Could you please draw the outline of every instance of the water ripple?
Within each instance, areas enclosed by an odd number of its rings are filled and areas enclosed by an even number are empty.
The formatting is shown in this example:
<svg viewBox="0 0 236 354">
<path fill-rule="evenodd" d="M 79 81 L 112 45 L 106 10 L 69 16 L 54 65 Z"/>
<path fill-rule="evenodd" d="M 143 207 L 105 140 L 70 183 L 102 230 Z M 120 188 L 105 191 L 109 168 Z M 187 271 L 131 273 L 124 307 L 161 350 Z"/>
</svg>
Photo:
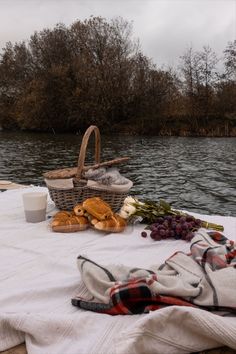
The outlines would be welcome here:
<svg viewBox="0 0 236 354">
<path fill-rule="evenodd" d="M 141 198 L 156 200 L 162 198 L 172 203 L 175 207 L 208 214 L 236 215 L 236 138 L 202 138 L 152 137 L 102 136 L 102 159 L 105 160 L 120 156 L 130 156 L 131 160 L 128 164 L 120 166 L 123 173 L 135 183 L 131 193 Z M 0 178 L 14 181 L 19 183 L 43 185 L 42 173 L 52 169 L 76 166 L 82 137 L 70 134 L 64 135 L 37 134 L 33 133 L 0 132 Z M 86 161 L 93 162 L 94 146 L 89 146 Z"/>
</svg>

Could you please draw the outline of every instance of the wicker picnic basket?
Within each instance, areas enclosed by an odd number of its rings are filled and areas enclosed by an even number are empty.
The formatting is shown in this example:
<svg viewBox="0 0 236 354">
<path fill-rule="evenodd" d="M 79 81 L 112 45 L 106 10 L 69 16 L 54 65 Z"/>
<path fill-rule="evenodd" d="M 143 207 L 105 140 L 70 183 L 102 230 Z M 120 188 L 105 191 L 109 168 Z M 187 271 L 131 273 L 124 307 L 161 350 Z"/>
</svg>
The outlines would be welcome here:
<svg viewBox="0 0 236 354">
<path fill-rule="evenodd" d="M 107 186 L 103 185 L 98 188 L 92 186 L 88 186 L 88 180 L 84 178 L 83 173 L 89 169 L 95 169 L 99 167 L 110 166 L 119 163 L 125 162 L 129 159 L 128 157 L 118 158 L 104 162 L 100 162 L 101 146 L 100 132 L 98 127 L 91 125 L 86 131 L 83 137 L 80 150 L 77 167 L 57 170 L 50 171 L 43 174 L 51 198 L 54 202 L 57 208 L 61 210 L 72 210 L 75 205 L 81 203 L 86 199 L 92 197 L 100 197 L 110 205 L 113 211 L 118 211 L 121 207 L 125 198 L 126 198 L 128 191 L 122 191 L 112 190 Z M 88 141 L 93 131 L 95 134 L 95 165 L 85 166 L 85 159 Z M 60 186 L 60 180 L 68 180 L 68 179 L 72 180 L 72 185 L 68 188 L 62 188 L 54 185 L 58 180 Z"/>
</svg>

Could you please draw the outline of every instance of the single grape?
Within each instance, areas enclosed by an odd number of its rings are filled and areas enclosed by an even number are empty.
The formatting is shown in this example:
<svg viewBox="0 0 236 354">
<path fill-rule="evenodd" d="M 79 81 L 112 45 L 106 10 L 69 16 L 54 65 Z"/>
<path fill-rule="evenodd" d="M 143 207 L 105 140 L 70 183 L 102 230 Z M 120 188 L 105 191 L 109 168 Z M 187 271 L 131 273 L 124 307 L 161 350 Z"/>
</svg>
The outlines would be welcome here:
<svg viewBox="0 0 236 354">
<path fill-rule="evenodd" d="M 195 227 L 195 223 L 196 222 L 192 221 L 190 222 L 189 223 L 189 227 L 190 229 Z"/>
<path fill-rule="evenodd" d="M 186 217 L 182 216 L 181 217 L 179 220 L 181 223 L 185 223 L 186 221 Z"/>
<path fill-rule="evenodd" d="M 155 237 L 157 234 L 157 232 L 155 231 L 151 231 L 150 236 L 152 239 L 155 239 Z"/>
<path fill-rule="evenodd" d="M 163 227 L 163 224 L 159 224 L 157 227 L 158 232 L 160 229 L 165 229 L 165 227 Z"/>
<path fill-rule="evenodd" d="M 160 241 L 161 240 L 161 236 L 158 234 L 157 234 L 154 239 L 156 241 Z"/>
<path fill-rule="evenodd" d="M 160 224 L 163 223 L 164 219 L 163 217 L 158 217 L 156 220 L 156 222 Z"/>
<path fill-rule="evenodd" d="M 147 236 L 147 232 L 143 231 L 141 234 L 142 237 L 146 238 Z"/>
<path fill-rule="evenodd" d="M 169 226 L 168 220 L 165 220 L 162 225 L 166 227 L 167 229 Z"/>
<path fill-rule="evenodd" d="M 166 231 L 164 229 L 160 229 L 159 231 L 159 235 L 163 238 L 165 238 L 166 234 Z"/>
<path fill-rule="evenodd" d="M 178 223 L 176 226 L 175 230 L 177 234 L 181 234 L 182 230 L 182 228 L 181 224 Z"/>
<path fill-rule="evenodd" d="M 153 231 L 150 233 L 150 237 L 154 240 L 157 241 L 161 240 L 162 237 L 160 235 L 158 231 Z"/>
<path fill-rule="evenodd" d="M 149 225 L 151 226 L 149 227 L 151 231 L 156 231 L 157 229 L 157 225 L 155 224 L 151 224 L 153 225 Z"/>
<path fill-rule="evenodd" d="M 170 238 L 171 236 L 170 232 L 172 231 L 169 229 L 167 229 L 166 232 L 166 238 Z"/>
<path fill-rule="evenodd" d="M 194 236 L 193 232 L 188 232 L 185 238 L 186 240 L 187 241 L 191 241 Z"/>
<path fill-rule="evenodd" d="M 187 230 L 188 228 L 188 224 L 189 223 L 186 222 L 182 223 L 182 228 L 183 230 Z"/>
</svg>

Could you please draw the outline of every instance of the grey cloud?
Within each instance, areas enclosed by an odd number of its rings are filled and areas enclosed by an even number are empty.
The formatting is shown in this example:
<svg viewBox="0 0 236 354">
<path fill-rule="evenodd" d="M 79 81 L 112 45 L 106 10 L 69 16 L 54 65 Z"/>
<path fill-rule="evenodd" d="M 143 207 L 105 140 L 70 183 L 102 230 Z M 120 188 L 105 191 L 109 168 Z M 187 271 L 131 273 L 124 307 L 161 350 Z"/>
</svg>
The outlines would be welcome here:
<svg viewBox="0 0 236 354">
<path fill-rule="evenodd" d="M 0 48 L 4 47 L 7 41 L 13 42 L 28 39 L 35 30 L 39 31 L 46 27 L 52 27 L 57 23 L 62 22 L 69 25 L 77 19 L 83 20 L 93 15 L 100 15 L 108 19 L 117 16 L 121 16 L 129 21 L 133 22 L 134 37 L 139 37 L 144 54 L 152 58 L 157 65 L 168 64 L 172 65 L 178 61 L 178 57 L 182 55 L 187 46 L 191 45 L 198 50 L 204 45 L 209 44 L 220 56 L 228 41 L 236 39 L 236 0 L 119 0 L 27 0 L 0 0 Z"/>
</svg>

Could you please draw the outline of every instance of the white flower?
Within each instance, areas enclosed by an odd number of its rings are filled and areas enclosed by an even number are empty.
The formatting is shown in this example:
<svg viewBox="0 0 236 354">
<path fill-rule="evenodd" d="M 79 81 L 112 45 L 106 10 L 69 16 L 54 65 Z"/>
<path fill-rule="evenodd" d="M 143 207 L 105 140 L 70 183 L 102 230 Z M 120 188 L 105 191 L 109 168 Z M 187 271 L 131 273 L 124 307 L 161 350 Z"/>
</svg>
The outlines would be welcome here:
<svg viewBox="0 0 236 354">
<path fill-rule="evenodd" d="M 124 219 L 128 219 L 129 218 L 129 214 L 124 210 L 123 211 L 122 207 L 118 214 L 120 215 L 118 216 L 120 216 Z"/>
<path fill-rule="evenodd" d="M 127 219 L 136 212 L 136 208 L 134 206 L 130 205 L 123 205 L 123 206 L 120 210 L 119 215 L 125 219 Z"/>
<path fill-rule="evenodd" d="M 129 196 L 125 198 L 124 203 L 119 213 L 120 216 L 126 219 L 128 218 L 135 213 L 137 209 L 136 208 L 133 204 L 139 203 L 138 200 L 130 196 Z"/>
<path fill-rule="evenodd" d="M 130 204 L 127 204 L 122 207 L 122 208 L 127 214 L 131 215 L 135 213 L 136 211 L 136 210 L 135 206 L 134 206 Z"/>
<path fill-rule="evenodd" d="M 124 201 L 124 205 L 128 205 L 134 203 L 138 202 L 137 201 L 136 199 L 130 196 L 127 196 Z"/>
</svg>

